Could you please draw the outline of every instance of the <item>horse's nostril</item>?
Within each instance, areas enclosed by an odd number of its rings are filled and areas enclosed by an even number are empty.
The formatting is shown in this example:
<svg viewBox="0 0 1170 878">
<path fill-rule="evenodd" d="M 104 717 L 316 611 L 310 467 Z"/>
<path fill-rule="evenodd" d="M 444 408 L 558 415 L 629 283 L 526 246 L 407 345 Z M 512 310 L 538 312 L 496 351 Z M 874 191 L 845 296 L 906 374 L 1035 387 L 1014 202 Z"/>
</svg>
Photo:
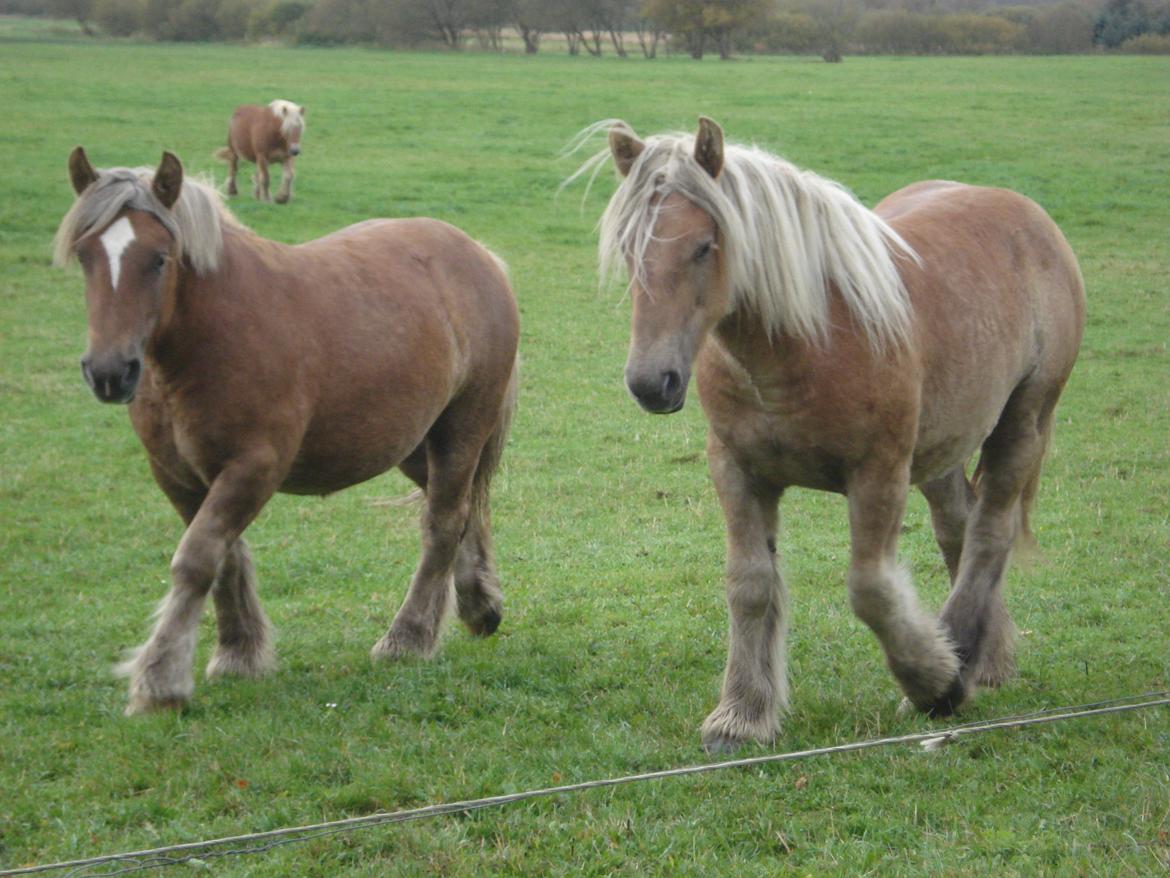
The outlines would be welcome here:
<svg viewBox="0 0 1170 878">
<path fill-rule="evenodd" d="M 136 358 L 129 361 L 124 370 L 122 378 L 123 382 L 126 386 L 132 387 L 136 384 L 141 372 L 141 361 Z"/>
<path fill-rule="evenodd" d="M 92 389 L 94 386 L 94 378 L 90 364 L 87 358 L 83 358 L 80 362 L 80 367 L 86 384 Z"/>
<path fill-rule="evenodd" d="M 677 394 L 681 386 L 681 376 L 677 370 L 668 370 L 663 374 L 662 379 L 661 391 L 663 399 L 669 401 L 673 399 Z"/>
</svg>

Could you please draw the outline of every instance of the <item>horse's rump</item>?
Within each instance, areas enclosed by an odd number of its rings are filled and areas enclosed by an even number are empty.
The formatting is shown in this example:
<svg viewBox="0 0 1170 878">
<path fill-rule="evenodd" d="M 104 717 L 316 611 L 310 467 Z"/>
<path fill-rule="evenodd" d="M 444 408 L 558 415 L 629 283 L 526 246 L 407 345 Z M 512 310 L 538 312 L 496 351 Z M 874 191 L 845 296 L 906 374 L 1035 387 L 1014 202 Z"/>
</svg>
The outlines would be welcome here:
<svg viewBox="0 0 1170 878">
<path fill-rule="evenodd" d="M 915 482 L 937 474 L 938 469 L 970 456 L 993 431 L 1009 398 L 1023 387 L 1038 388 L 1041 409 L 1053 405 L 1076 360 L 1084 322 L 1084 290 L 1077 262 L 1064 236 L 1048 215 L 1030 199 L 1012 191 L 940 181 L 917 183 L 891 194 L 874 209 L 918 252 L 921 263 L 902 262 L 901 271 L 913 306 L 916 347 L 922 373 L 921 408 Z M 948 460 L 931 452 L 950 442 L 958 444 Z"/>
</svg>

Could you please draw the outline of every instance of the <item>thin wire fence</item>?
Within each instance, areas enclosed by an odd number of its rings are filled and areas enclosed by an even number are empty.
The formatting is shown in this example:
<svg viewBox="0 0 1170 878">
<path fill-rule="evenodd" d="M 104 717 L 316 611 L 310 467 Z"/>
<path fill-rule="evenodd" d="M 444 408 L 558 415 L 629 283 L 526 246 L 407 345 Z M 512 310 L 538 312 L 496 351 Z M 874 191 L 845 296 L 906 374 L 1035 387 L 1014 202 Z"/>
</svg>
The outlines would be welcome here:
<svg viewBox="0 0 1170 878">
<path fill-rule="evenodd" d="M 967 736 L 1012 728 L 1020 728 L 1167 706 L 1170 702 L 1170 689 L 1067 707 L 1047 708 L 1029 713 L 958 725 L 927 732 L 871 739 L 806 750 L 728 760 L 603 779 L 580 782 L 489 797 L 438 804 L 393 812 L 383 812 L 321 823 L 48 864 L 0 871 L 0 876 L 21 875 L 66 871 L 66 878 L 102 878 L 184 863 L 199 865 L 211 859 L 264 853 L 279 847 L 368 828 L 475 811 L 540 798 L 581 793 L 593 789 L 791 761 L 897 745 L 917 743 L 929 751 Z"/>
</svg>

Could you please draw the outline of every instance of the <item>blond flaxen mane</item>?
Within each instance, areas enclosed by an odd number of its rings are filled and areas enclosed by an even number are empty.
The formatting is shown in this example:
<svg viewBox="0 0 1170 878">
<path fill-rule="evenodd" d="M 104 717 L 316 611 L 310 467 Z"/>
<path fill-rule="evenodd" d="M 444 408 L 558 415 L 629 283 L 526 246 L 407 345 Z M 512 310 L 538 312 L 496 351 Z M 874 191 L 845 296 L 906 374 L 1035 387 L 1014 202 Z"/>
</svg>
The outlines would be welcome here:
<svg viewBox="0 0 1170 878">
<path fill-rule="evenodd" d="M 875 349 L 901 345 L 908 337 L 911 306 L 896 263 L 900 259 L 918 259 L 905 240 L 843 187 L 754 146 L 725 144 L 722 172 L 715 179 L 694 159 L 694 134 L 672 133 L 646 137 L 644 148 L 613 195 L 599 223 L 599 262 L 603 282 L 622 274 L 628 257 L 637 274 L 653 235 L 662 201 L 667 194 L 678 192 L 710 215 L 719 230 L 719 243 L 732 289 L 732 307 L 753 310 L 773 334 L 789 334 L 812 341 L 825 341 L 829 330 L 831 289 L 836 288 L 850 313 Z M 607 149 L 588 159 L 566 183 L 583 176 L 593 178 L 611 155 Z M 584 130 L 569 149 L 576 149 L 594 135 L 624 123 L 608 119 Z"/>
<path fill-rule="evenodd" d="M 212 184 L 189 176 L 184 178 L 179 198 L 168 211 L 151 191 L 154 168 L 108 168 L 99 172 L 98 179 L 79 196 L 63 219 L 54 238 L 53 263 L 64 266 L 74 258 L 74 246 L 82 237 L 109 224 L 123 210 L 143 210 L 155 216 L 178 242 L 181 253 L 199 276 L 212 272 L 218 267 L 222 252 L 224 227 L 243 228 L 223 203 L 221 197 Z"/>
<path fill-rule="evenodd" d="M 303 132 L 306 127 L 303 108 L 291 101 L 283 99 L 275 99 L 268 104 L 269 109 L 281 122 L 281 133 L 286 136 L 291 135 L 295 130 L 299 129 Z"/>
</svg>

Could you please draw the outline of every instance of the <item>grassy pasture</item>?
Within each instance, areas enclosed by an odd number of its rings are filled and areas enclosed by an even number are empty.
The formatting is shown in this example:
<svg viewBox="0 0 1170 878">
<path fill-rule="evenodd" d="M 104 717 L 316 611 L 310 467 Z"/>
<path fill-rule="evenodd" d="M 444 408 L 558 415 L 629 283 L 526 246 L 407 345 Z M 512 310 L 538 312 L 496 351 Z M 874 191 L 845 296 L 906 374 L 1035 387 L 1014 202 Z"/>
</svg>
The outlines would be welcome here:
<svg viewBox="0 0 1170 878">
<path fill-rule="evenodd" d="M 624 117 L 643 133 L 692 126 L 699 112 L 716 117 L 733 139 L 753 140 L 851 187 L 867 204 L 916 178 L 945 177 L 1016 188 L 1048 207 L 1079 253 L 1091 301 L 1085 346 L 1062 405 L 1035 521 L 1047 560 L 1011 574 L 1009 602 L 1021 631 L 1019 679 L 999 691 L 981 693 L 964 721 L 1168 687 L 1170 418 L 1167 204 L 1170 61 L 1158 58 L 848 59 L 843 66 L 796 58 L 710 62 L 389 54 L 368 51 L 85 43 L 0 27 L 0 401 L 0 868 L 214 837 L 702 761 L 696 727 L 715 702 L 725 647 L 722 523 L 703 463 L 704 422 L 695 402 L 671 419 L 641 415 L 620 384 L 629 312 L 618 294 L 596 292 L 593 225 L 613 184 L 608 171 L 580 209 L 581 190 L 554 194 L 575 163 L 555 155 L 576 130 L 599 118 Z M 299 242 L 369 216 L 428 214 L 462 225 L 509 261 L 523 314 L 521 405 L 493 506 L 507 609 L 498 636 L 478 642 L 454 625 L 436 661 L 372 667 L 366 653 L 391 620 L 417 556 L 416 512 L 384 504 L 407 488 L 396 474 L 323 500 L 277 497 L 249 531 L 267 610 L 278 630 L 279 672 L 262 682 L 201 682 L 186 714 L 122 719 L 124 685 L 108 673 L 123 649 L 142 641 L 182 528 L 153 482 L 124 412 L 94 403 L 76 368 L 86 332 L 80 275 L 48 266 L 49 239 L 72 198 L 63 166 L 70 147 L 83 142 L 97 165 L 154 163 L 168 147 L 194 172 L 223 173 L 212 158 L 234 104 L 283 96 L 307 104 L 309 125 L 293 203 L 283 207 L 235 199 L 238 216 L 266 237 Z M 1145 875 L 1170 869 L 1170 713 L 1160 711 L 984 737 L 928 755 L 907 748 L 643 785 L 320 840 L 212 865 L 218 875 L 651 874 Z M 899 698 L 872 636 L 850 615 L 843 585 L 848 539 L 841 498 L 795 490 L 784 500 L 781 544 L 792 597 L 792 706 L 777 751 L 930 728 L 928 720 L 894 714 Z M 946 586 L 923 501 L 912 499 L 901 550 L 929 604 L 940 605 Z M 198 669 L 213 638 L 210 617 L 202 629 Z"/>
</svg>

